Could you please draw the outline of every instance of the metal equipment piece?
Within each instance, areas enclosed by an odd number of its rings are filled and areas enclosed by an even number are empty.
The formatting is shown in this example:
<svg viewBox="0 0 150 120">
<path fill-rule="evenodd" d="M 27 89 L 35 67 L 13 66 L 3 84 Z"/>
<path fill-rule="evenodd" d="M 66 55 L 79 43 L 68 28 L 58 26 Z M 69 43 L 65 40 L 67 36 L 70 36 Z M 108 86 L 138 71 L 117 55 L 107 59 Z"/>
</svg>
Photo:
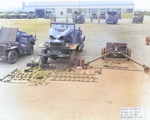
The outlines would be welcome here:
<svg viewBox="0 0 150 120">
<path fill-rule="evenodd" d="M 66 81 L 83 82 L 96 82 L 97 78 L 96 75 L 100 75 L 101 74 L 101 70 L 100 68 L 96 68 L 90 67 L 87 69 L 80 68 L 64 67 L 58 67 L 55 69 L 48 68 L 49 64 L 48 64 L 44 67 L 39 64 L 39 66 L 30 65 L 32 66 L 30 67 L 26 67 L 25 69 L 21 70 L 15 70 L 5 77 L 2 81 L 5 82 L 25 83 L 29 83 L 30 86 L 35 86 L 40 85 L 44 86 L 51 82 L 52 81 Z"/>
</svg>

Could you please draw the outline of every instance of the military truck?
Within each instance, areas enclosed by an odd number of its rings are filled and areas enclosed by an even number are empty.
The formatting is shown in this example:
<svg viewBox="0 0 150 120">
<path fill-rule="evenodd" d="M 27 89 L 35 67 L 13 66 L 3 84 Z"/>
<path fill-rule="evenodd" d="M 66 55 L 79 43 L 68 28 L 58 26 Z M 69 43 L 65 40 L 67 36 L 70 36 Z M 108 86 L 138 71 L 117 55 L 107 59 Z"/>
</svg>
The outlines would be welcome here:
<svg viewBox="0 0 150 120">
<path fill-rule="evenodd" d="M 110 23 L 115 24 L 119 23 L 118 22 L 118 13 L 114 11 L 110 11 L 108 12 L 107 12 L 106 16 L 105 23 L 110 24 Z"/>
<path fill-rule="evenodd" d="M 36 37 L 32 35 L 28 35 L 27 33 L 23 31 L 19 31 L 19 29 L 17 28 L 10 28 L 2 27 L 0 31 L 0 58 L 3 59 L 7 58 L 9 63 L 12 64 L 16 63 L 18 56 L 20 53 L 27 52 L 28 55 L 32 55 L 34 50 L 33 44 L 34 45 L 35 45 Z"/>
<path fill-rule="evenodd" d="M 41 44 L 40 47 L 44 49 L 41 50 L 41 53 L 37 55 L 41 56 L 41 60 L 42 64 L 47 64 L 48 60 L 48 58 L 55 60 L 62 58 L 66 59 L 70 59 L 70 65 L 74 65 L 75 63 L 76 56 L 76 52 L 82 52 L 82 50 L 84 46 L 85 37 L 82 33 L 82 31 L 79 26 L 79 28 L 75 28 L 75 24 L 73 23 L 51 23 L 50 26 L 49 32 L 50 40 Z"/>
</svg>

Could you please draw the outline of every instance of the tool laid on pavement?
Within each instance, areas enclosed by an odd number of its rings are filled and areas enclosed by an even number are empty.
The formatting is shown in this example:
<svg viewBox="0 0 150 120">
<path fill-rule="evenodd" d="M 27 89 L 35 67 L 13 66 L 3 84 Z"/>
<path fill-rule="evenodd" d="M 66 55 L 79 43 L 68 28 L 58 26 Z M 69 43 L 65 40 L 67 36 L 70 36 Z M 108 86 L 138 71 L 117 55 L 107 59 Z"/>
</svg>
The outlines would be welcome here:
<svg viewBox="0 0 150 120">
<path fill-rule="evenodd" d="M 30 86 L 35 86 L 40 85 L 44 86 L 51 82 L 52 81 L 66 81 L 83 82 L 96 82 L 97 78 L 96 75 L 100 75 L 101 73 L 101 69 L 99 68 L 89 67 L 88 69 L 84 69 L 80 66 L 76 67 L 63 67 L 57 66 L 53 64 L 41 64 L 39 60 L 35 58 L 31 60 L 30 63 L 27 63 L 27 67 L 25 69 L 21 70 L 16 69 L 4 78 L 3 79 L 2 81 L 5 82 L 23 83 L 29 83 Z"/>
</svg>

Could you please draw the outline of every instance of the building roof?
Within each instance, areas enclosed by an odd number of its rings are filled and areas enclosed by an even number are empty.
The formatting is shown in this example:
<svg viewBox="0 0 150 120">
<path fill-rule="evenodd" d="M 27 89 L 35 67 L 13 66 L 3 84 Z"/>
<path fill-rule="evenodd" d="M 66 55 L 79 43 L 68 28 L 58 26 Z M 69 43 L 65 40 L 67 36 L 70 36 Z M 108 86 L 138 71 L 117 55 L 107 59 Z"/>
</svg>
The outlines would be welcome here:
<svg viewBox="0 0 150 120">
<path fill-rule="evenodd" d="M 63 1 L 59 2 L 58 1 L 56 2 L 32 2 L 28 3 L 25 7 L 36 7 L 34 6 L 39 7 L 54 7 L 65 6 L 63 7 L 70 6 L 104 6 L 108 5 L 106 6 L 110 5 L 112 6 L 113 5 L 133 5 L 135 4 L 131 1 L 68 1 L 64 2 L 66 1 L 61 2 Z"/>
</svg>

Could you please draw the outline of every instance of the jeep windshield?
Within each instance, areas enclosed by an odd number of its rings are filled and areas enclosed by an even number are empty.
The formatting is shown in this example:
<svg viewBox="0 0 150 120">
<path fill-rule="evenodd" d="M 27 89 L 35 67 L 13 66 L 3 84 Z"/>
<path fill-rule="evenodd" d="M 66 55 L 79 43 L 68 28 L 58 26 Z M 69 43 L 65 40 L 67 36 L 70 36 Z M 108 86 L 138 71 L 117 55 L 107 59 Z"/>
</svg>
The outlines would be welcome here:
<svg viewBox="0 0 150 120">
<path fill-rule="evenodd" d="M 71 29 L 75 29 L 75 25 L 73 24 L 59 23 L 53 23 L 52 22 L 51 27 L 58 31 L 65 31 L 65 30 L 70 28 Z"/>
</svg>

